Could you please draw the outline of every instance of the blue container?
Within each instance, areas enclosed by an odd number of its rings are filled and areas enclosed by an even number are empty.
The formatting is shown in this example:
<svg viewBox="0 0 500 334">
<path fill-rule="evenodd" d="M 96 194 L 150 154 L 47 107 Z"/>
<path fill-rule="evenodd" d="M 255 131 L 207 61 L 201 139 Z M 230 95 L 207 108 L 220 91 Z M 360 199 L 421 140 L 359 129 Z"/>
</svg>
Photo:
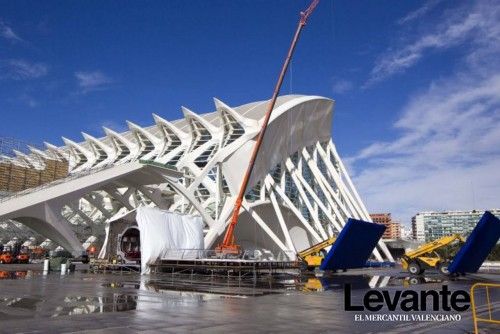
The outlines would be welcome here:
<svg viewBox="0 0 500 334">
<path fill-rule="evenodd" d="M 476 273 L 478 270 L 500 238 L 500 220 L 488 211 L 486 211 L 464 244 L 460 249 L 452 261 L 448 268 L 449 273 Z"/>
<path fill-rule="evenodd" d="M 346 224 L 335 241 L 320 267 L 321 270 L 331 270 L 361 268 L 366 266 L 367 261 L 384 232 L 386 228 L 384 225 L 349 218 Z"/>
</svg>

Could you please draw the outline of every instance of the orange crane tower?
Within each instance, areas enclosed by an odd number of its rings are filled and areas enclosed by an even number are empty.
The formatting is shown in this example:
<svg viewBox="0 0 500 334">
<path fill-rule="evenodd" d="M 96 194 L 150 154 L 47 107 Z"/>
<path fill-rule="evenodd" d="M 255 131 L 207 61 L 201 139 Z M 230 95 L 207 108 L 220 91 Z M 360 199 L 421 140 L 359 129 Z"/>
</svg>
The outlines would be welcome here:
<svg viewBox="0 0 500 334">
<path fill-rule="evenodd" d="M 301 32 L 306 23 L 308 18 L 312 13 L 318 4 L 320 0 L 313 0 L 307 9 L 300 13 L 300 19 L 294 36 L 287 55 L 283 65 L 271 99 L 268 106 L 262 126 L 253 149 L 252 153 L 246 172 L 242 181 L 232 214 L 231 219 L 223 240 L 215 249 L 218 254 L 238 254 L 242 251 L 240 245 L 236 244 L 234 238 L 234 231 L 238 221 L 239 214 L 242 204 L 243 199 L 255 162 L 259 150 L 263 140 L 270 117 L 275 105 L 285 75 L 292 57 Z"/>
</svg>

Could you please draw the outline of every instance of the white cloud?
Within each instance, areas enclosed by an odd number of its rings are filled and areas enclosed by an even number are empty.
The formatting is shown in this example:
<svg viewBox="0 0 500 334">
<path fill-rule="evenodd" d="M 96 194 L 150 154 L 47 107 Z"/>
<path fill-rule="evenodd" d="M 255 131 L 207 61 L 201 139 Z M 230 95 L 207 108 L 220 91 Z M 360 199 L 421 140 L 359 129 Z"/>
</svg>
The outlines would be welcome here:
<svg viewBox="0 0 500 334">
<path fill-rule="evenodd" d="M 423 5 L 417 9 L 409 13 L 404 17 L 399 20 L 398 19 L 398 24 L 402 25 L 415 20 L 423 16 L 439 4 L 442 0 L 429 0 Z"/>
<path fill-rule="evenodd" d="M 13 29 L 2 21 L 0 19 L 0 36 L 12 42 L 20 42 L 24 41 L 13 31 Z"/>
<path fill-rule="evenodd" d="M 75 72 L 75 76 L 77 80 L 79 86 L 85 94 L 87 92 L 97 90 L 102 90 L 108 88 L 109 84 L 110 84 L 114 81 L 100 71 L 93 71 L 89 72 L 79 71 L 80 72 Z"/>
<path fill-rule="evenodd" d="M 0 78 L 7 79 L 19 80 L 23 80 L 36 79 L 45 76 L 48 72 L 48 65 L 41 63 L 34 63 L 30 62 L 20 59 L 11 59 L 9 60 L 5 60 L 0 62 L 0 70 L 1 68 Z"/>
<path fill-rule="evenodd" d="M 364 149 L 348 162 L 356 168 L 363 164 L 363 169 L 355 178 L 355 182 L 360 189 L 370 209 L 377 211 L 391 211 L 408 222 L 412 215 L 423 210 L 463 209 L 500 207 L 499 197 L 500 189 L 500 80 L 500 74 L 493 74 L 489 77 L 455 82 L 456 78 L 450 78 L 431 88 L 426 92 L 415 97 L 404 110 L 402 117 L 394 124 L 402 133 L 398 138 L 389 142 L 377 142 Z"/>
<path fill-rule="evenodd" d="M 359 151 L 356 155 L 347 159 L 352 169 L 359 172 L 353 178 L 370 210 L 377 211 L 391 211 L 406 222 L 419 210 L 482 209 L 500 207 L 500 106 L 500 8 L 487 1 L 481 1 L 469 10 L 479 16 L 473 20 L 480 23 L 483 36 L 476 35 L 474 45 L 457 63 L 461 65 L 459 72 L 449 77 L 436 80 L 424 91 L 413 96 L 401 111 L 401 115 L 394 125 L 397 136 L 393 141 L 376 142 Z M 466 26 L 459 28 L 452 23 L 445 31 L 472 31 Z"/>
<path fill-rule="evenodd" d="M 332 88 L 333 92 L 333 93 L 342 94 L 347 92 L 353 89 L 353 87 L 354 87 L 352 82 L 344 79 L 340 79 L 336 78 Z"/>
<path fill-rule="evenodd" d="M 461 44 L 465 41 L 470 41 L 474 47 L 478 47 L 495 42 L 488 37 L 493 34 L 497 38 L 498 25 L 500 14 L 500 9 L 494 1 L 478 1 L 474 6 L 466 5 L 450 12 L 446 12 L 441 21 L 438 25 L 429 30 L 429 32 L 420 36 L 410 43 L 401 47 L 390 49 L 380 56 L 377 60 L 368 80 L 364 86 L 367 87 L 385 79 L 395 74 L 403 72 L 414 65 L 424 56 L 426 52 L 433 50 L 444 50 Z"/>
</svg>

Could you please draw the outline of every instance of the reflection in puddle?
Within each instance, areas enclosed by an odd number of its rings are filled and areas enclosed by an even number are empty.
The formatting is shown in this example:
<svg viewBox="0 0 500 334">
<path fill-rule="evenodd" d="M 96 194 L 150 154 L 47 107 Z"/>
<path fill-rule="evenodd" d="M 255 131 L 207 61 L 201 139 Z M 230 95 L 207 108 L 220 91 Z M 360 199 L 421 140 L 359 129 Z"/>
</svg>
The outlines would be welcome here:
<svg viewBox="0 0 500 334">
<path fill-rule="evenodd" d="M 67 305 L 56 307 L 55 313 L 51 316 L 54 317 L 69 315 L 75 315 L 97 313 L 122 312 L 124 311 L 135 310 L 137 306 L 137 296 L 118 294 L 111 294 L 101 297 L 88 297 L 80 296 L 66 297 L 64 300 Z"/>
<path fill-rule="evenodd" d="M 29 270 L 25 271 L 0 271 L 0 279 L 23 279 L 32 278 L 34 274 L 33 271 Z"/>
<path fill-rule="evenodd" d="M 1 298 L 0 301 L 1 304 L 6 306 L 25 309 L 28 310 L 36 310 L 37 302 L 38 304 L 41 300 L 42 299 L 32 298 Z"/>
<path fill-rule="evenodd" d="M 310 292 L 343 289 L 345 284 L 350 284 L 352 289 L 360 289 L 381 288 L 393 286 L 401 286 L 407 288 L 413 285 L 433 284 L 440 283 L 447 281 L 454 281 L 454 278 L 446 278 L 439 276 L 432 277 L 424 276 L 386 276 L 350 275 L 342 275 L 340 276 L 316 277 L 306 277 L 302 285 L 298 286 L 298 290 L 306 292 Z"/>
<path fill-rule="evenodd" d="M 298 290 L 306 292 L 310 292 L 332 290 L 338 290 L 343 289 L 345 284 L 350 284 L 353 290 L 360 289 L 369 289 L 370 287 L 369 282 L 371 277 L 362 275 L 341 275 L 337 276 L 317 277 L 306 277 L 303 285 L 298 286 Z"/>
<path fill-rule="evenodd" d="M 108 283 L 102 284 L 103 287 L 116 288 L 123 288 L 140 289 L 140 284 L 135 282 L 110 282 L 112 283 Z"/>
<path fill-rule="evenodd" d="M 239 298 L 251 296 L 261 296 L 269 294 L 283 293 L 288 290 L 296 290 L 297 284 L 299 284 L 299 277 L 291 275 L 283 275 L 260 279 L 245 278 L 240 280 L 236 279 L 224 279 L 206 276 L 195 276 L 186 277 L 169 276 L 148 281 L 145 285 L 145 288 L 150 291 L 163 293 L 164 292 L 186 292 L 215 295 L 219 298 L 223 298 L 234 297 Z"/>
<path fill-rule="evenodd" d="M 441 283 L 445 281 L 443 278 L 439 277 L 435 277 L 415 276 L 410 276 L 412 277 L 395 278 L 390 280 L 388 284 L 386 285 L 393 286 L 399 286 L 408 287 L 411 285 L 419 285 L 426 284 Z M 451 278 L 447 280 L 453 280 Z"/>
<path fill-rule="evenodd" d="M 146 289 L 157 292 L 168 291 L 183 291 L 210 294 L 215 294 L 221 296 L 260 296 L 270 294 L 283 293 L 287 291 L 300 291 L 309 292 L 333 290 L 343 290 L 346 284 L 350 284 L 352 290 L 366 290 L 372 288 L 382 288 L 390 286 L 397 286 L 408 287 L 411 285 L 434 284 L 452 280 L 451 278 L 446 278 L 439 276 L 422 276 L 420 277 L 401 275 L 390 276 L 386 275 L 370 275 L 366 274 L 356 275 L 343 274 L 341 275 L 329 275 L 320 277 L 310 276 L 293 276 L 275 277 L 267 279 L 251 280 L 253 279 L 233 280 L 219 280 L 215 278 L 198 277 L 184 278 L 174 277 L 151 280 L 145 284 Z"/>
<path fill-rule="evenodd" d="M 326 275 L 321 277 L 286 274 L 266 277 L 235 279 L 216 277 L 189 275 L 164 275 L 153 276 L 149 280 L 128 278 L 124 281 L 118 278 L 113 277 L 112 281 L 96 283 L 104 288 L 105 293 L 101 296 L 67 296 L 63 298 L 59 297 L 55 303 L 44 301 L 37 296 L 28 298 L 16 298 L 10 297 L 0 298 L 0 320 L 34 316 L 40 314 L 53 317 L 101 313 L 120 312 L 153 307 L 165 307 L 165 304 L 176 305 L 200 304 L 211 300 L 223 298 L 243 298 L 286 293 L 290 291 L 314 292 L 321 291 L 342 291 L 346 283 L 350 284 L 352 289 L 363 289 L 393 287 L 409 287 L 413 285 L 432 284 L 438 284 L 451 279 L 440 276 L 409 276 L 399 273 L 392 276 L 360 274 L 356 275 L 347 273 L 339 275 Z M 13 279 L 29 278 L 41 274 L 30 271 L 0 272 L 0 278 Z M 89 279 L 97 281 L 97 277 L 93 276 Z M 136 295 L 136 290 L 142 290 L 138 292 L 140 296 Z"/>
<path fill-rule="evenodd" d="M 220 297 L 251 297 L 285 293 L 288 291 L 298 291 L 311 292 L 331 290 L 343 290 L 345 284 L 350 284 L 352 289 L 369 289 L 372 287 L 383 287 L 388 285 L 392 277 L 388 276 L 350 275 L 337 275 L 318 277 L 289 275 L 280 277 L 271 277 L 267 279 L 260 279 L 256 280 L 250 279 L 232 280 L 202 277 L 181 278 L 172 276 L 148 281 L 145 285 L 146 290 L 160 293 L 168 291 L 187 292 L 216 295 Z"/>
<path fill-rule="evenodd" d="M 213 295 L 218 298 L 221 297 L 235 297 L 258 296 L 274 293 L 278 293 L 277 291 L 273 291 L 266 289 L 257 289 L 253 286 L 227 286 L 215 284 L 211 284 L 195 283 L 155 281 L 151 281 L 145 284 L 145 288 L 149 291 L 160 293 L 177 292 L 181 297 L 187 293 L 196 294 Z"/>
</svg>

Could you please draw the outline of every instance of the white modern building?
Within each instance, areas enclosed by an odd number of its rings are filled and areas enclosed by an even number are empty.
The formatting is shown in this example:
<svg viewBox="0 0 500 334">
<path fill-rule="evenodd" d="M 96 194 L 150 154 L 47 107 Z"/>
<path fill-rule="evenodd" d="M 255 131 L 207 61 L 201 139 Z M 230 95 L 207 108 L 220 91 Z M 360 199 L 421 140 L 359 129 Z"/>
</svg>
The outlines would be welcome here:
<svg viewBox="0 0 500 334">
<path fill-rule="evenodd" d="M 468 236 L 472 231 L 484 213 L 484 211 L 471 210 L 473 211 L 444 211 L 440 212 L 430 211 L 417 213 L 412 219 L 412 230 L 413 238 L 418 241 L 425 242 L 432 241 L 448 235 L 457 234 Z M 500 209 L 488 210 L 495 216 L 500 217 Z"/>
<path fill-rule="evenodd" d="M 69 176 L 38 187 L 11 194 L 0 199 L 0 221 L 17 221 L 76 254 L 82 251 L 82 242 L 92 235 L 102 235 L 107 221 L 117 214 L 132 210 L 139 205 L 149 205 L 178 212 L 200 215 L 203 219 L 205 248 L 212 248 L 221 240 L 229 220 L 233 205 L 265 112 L 268 101 L 255 102 L 236 107 L 230 106 L 215 98 L 215 112 L 198 114 L 182 106 L 183 119 L 170 121 L 153 114 L 154 124 L 145 128 L 127 121 L 129 131 L 120 133 L 104 127 L 105 137 L 98 138 L 82 132 L 83 140 L 63 138 L 65 145 L 60 147 L 46 143 L 47 150 L 32 149 L 30 154 L 19 153 L 13 160 L 35 169 L 43 169 L 47 160 L 66 160 L 69 165 Z M 334 101 L 325 97 L 289 95 L 278 99 L 251 177 L 235 234 L 238 243 L 246 249 L 264 249 L 275 253 L 292 254 L 339 232 L 349 217 L 370 221 L 369 215 L 348 175 L 331 138 L 332 120 Z M 383 241 L 379 243 L 373 254 L 377 260 L 393 260 Z"/>
<path fill-rule="evenodd" d="M 412 229 L 410 226 L 406 226 L 404 224 L 401 230 L 401 239 L 405 240 L 409 240 L 413 239 L 413 236 Z"/>
</svg>

